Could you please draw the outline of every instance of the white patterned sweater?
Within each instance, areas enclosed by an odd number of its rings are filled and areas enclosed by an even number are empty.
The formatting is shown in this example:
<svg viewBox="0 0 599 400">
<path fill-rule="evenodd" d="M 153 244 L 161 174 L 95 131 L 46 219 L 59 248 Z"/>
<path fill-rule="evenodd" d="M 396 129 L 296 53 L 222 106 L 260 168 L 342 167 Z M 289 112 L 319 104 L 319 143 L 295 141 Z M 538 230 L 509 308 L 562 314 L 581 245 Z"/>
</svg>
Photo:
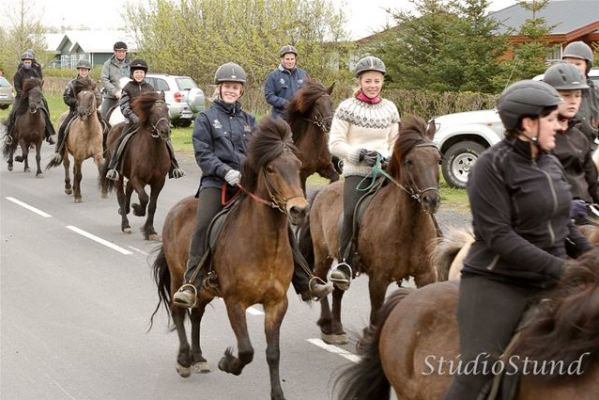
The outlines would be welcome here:
<svg viewBox="0 0 599 400">
<path fill-rule="evenodd" d="M 398 134 L 400 117 L 397 108 L 393 102 L 384 99 L 377 104 L 369 104 L 352 97 L 341 102 L 336 111 L 332 123 L 329 138 L 329 148 L 331 153 L 343 160 L 343 176 L 355 175 L 364 176 L 370 175 L 372 168 L 359 161 L 360 148 L 379 152 L 383 157 L 387 157 L 391 154 L 395 140 Z"/>
</svg>

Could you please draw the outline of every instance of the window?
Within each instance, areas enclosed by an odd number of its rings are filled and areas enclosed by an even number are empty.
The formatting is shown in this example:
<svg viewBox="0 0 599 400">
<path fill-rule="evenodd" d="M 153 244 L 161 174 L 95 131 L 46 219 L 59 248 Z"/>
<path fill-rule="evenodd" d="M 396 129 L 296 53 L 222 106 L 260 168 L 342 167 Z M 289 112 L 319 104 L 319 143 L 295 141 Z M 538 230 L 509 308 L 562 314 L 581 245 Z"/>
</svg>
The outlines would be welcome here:
<svg viewBox="0 0 599 400">
<path fill-rule="evenodd" d="M 170 89 L 168 84 L 165 80 L 157 78 L 153 78 L 155 79 L 155 83 L 156 84 L 152 85 L 156 91 L 169 91 Z"/>
<path fill-rule="evenodd" d="M 196 84 L 191 78 L 187 77 L 183 77 L 179 78 L 176 78 L 176 80 L 179 90 L 187 90 L 195 88 L 197 88 Z"/>
</svg>

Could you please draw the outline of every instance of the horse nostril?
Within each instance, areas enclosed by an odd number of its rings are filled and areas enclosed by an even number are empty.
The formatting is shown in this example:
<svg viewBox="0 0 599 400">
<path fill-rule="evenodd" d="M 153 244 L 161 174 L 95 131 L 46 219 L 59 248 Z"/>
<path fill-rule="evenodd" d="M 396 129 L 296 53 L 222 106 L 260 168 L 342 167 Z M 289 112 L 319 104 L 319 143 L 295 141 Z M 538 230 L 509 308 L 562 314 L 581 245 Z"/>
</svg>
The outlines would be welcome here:
<svg viewBox="0 0 599 400">
<path fill-rule="evenodd" d="M 304 219 L 306 215 L 307 211 L 307 208 L 303 207 L 296 206 L 292 206 L 289 211 L 291 217 L 295 219 Z"/>
</svg>

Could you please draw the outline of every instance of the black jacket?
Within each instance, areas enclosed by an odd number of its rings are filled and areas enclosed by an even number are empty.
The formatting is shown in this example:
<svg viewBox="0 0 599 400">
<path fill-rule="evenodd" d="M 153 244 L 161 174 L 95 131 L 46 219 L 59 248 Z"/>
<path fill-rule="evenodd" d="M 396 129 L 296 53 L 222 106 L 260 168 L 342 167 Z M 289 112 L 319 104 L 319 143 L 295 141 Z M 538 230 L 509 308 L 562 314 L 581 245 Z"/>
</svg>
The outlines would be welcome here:
<svg viewBox="0 0 599 400">
<path fill-rule="evenodd" d="M 37 78 L 42 79 L 42 76 L 38 69 L 34 68 L 27 69 L 21 66 L 17 71 L 13 78 L 14 88 L 16 92 L 16 97 L 21 99 L 23 91 L 23 85 L 25 80 L 33 78 Z"/>
<path fill-rule="evenodd" d="M 202 172 L 200 190 L 206 187 L 221 187 L 226 173 L 231 169 L 240 170 L 242 162 L 245 158 L 246 147 L 252 132 L 256 125 L 255 118 L 242 110 L 239 103 L 229 104 L 216 100 L 209 109 L 203 111 L 196 117 L 192 138 L 196 161 Z"/>
<path fill-rule="evenodd" d="M 473 218 L 475 240 L 464 262 L 463 273 L 482 275 L 521 286 L 544 287 L 552 285 L 561 273 L 566 256 L 565 241 L 567 237 L 573 241 L 581 253 L 593 248 L 580 233 L 570 219 L 571 194 L 561 165 L 554 155 L 542 153 L 533 161 L 528 142 L 511 139 L 505 139 L 483 153 L 474 166 L 469 177 L 467 187 Z"/>
<path fill-rule="evenodd" d="M 134 113 L 131 107 L 133 100 L 143 93 L 156 91 L 155 90 L 152 85 L 145 81 L 139 82 L 133 80 L 128 83 L 125 86 L 122 90 L 121 98 L 119 100 L 119 104 L 121 111 L 123 115 L 127 120 L 131 121 L 131 115 Z"/>
</svg>

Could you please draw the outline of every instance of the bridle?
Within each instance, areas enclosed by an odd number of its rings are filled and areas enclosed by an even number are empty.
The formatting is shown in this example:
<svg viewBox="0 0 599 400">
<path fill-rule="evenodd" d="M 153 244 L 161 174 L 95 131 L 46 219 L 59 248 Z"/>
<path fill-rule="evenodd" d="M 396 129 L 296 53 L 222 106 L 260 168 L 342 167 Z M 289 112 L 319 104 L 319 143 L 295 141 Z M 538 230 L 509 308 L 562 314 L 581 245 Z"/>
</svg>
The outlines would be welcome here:
<svg viewBox="0 0 599 400">
<path fill-rule="evenodd" d="M 166 122 L 169 127 L 169 131 L 170 129 L 170 120 L 166 117 L 161 117 L 156 120 L 156 121 L 151 123 L 151 134 L 152 138 L 156 139 L 160 138 L 165 141 L 168 140 L 168 135 L 164 136 L 158 131 L 158 127 L 161 122 Z M 162 100 L 157 100 L 154 105 L 153 107 L 160 104 L 160 103 L 165 104 L 167 104 Z"/>
<path fill-rule="evenodd" d="M 326 118 L 319 113 L 318 114 L 318 115 L 313 118 L 306 117 L 305 120 L 313 124 L 319 128 L 325 133 L 329 133 L 328 132 L 330 125 L 330 121 L 332 120 L 333 116 L 326 117 Z M 325 93 L 320 96 L 321 97 L 330 97 L 329 93 Z"/>
</svg>

